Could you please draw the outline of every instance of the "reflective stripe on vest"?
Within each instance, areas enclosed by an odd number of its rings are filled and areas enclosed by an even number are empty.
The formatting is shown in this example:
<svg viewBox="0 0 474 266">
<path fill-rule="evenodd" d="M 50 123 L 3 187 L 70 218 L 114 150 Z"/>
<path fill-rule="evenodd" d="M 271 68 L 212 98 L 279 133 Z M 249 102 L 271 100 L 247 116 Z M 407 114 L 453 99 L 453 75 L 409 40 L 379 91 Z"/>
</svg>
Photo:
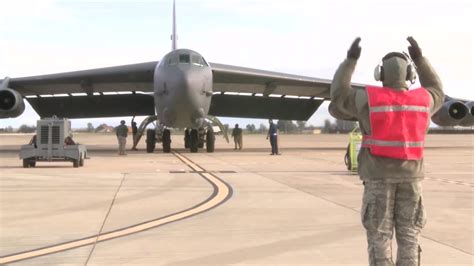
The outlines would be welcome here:
<svg viewBox="0 0 474 266">
<path fill-rule="evenodd" d="M 423 151 L 425 134 L 429 124 L 429 111 L 430 97 L 427 91 L 423 88 L 407 91 L 400 91 L 387 88 L 368 86 L 366 87 L 369 103 L 369 110 L 370 122 L 372 134 L 363 136 L 362 146 L 370 149 L 370 153 L 377 156 L 407 160 L 419 160 L 423 158 Z"/>
<path fill-rule="evenodd" d="M 418 106 L 412 106 L 402 105 L 400 106 L 382 106 L 372 107 L 370 111 L 371 112 L 388 112 L 407 111 L 428 112 L 429 112 L 429 108 L 428 107 Z"/>
<path fill-rule="evenodd" d="M 367 146 L 373 145 L 385 147 L 423 147 L 424 143 L 425 142 L 419 141 L 421 142 L 412 142 L 392 141 L 388 141 L 376 140 L 368 138 L 364 138 L 362 141 L 362 145 Z"/>
</svg>

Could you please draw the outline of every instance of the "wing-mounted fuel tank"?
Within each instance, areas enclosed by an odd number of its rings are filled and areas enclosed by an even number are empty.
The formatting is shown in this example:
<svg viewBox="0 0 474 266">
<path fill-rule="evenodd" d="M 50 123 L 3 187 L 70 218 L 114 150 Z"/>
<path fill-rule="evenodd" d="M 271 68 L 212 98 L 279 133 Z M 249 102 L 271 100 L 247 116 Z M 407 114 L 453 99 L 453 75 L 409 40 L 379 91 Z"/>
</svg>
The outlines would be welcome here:
<svg viewBox="0 0 474 266">
<path fill-rule="evenodd" d="M 461 125 L 462 122 L 464 127 L 470 122 L 466 120 L 468 120 L 470 117 L 472 125 L 472 103 L 470 109 L 466 102 L 453 98 L 446 96 L 445 101 L 443 105 L 439 111 L 432 116 L 432 121 L 440 126 L 454 126 Z M 466 125 L 463 124 L 466 123 Z"/>
<path fill-rule="evenodd" d="M 12 89 L 8 88 L 9 82 L 9 78 L 5 78 L 1 83 L 0 88 L 0 118 L 12 118 L 20 116 L 24 112 L 25 104 L 22 95 L 16 91 Z"/>
</svg>

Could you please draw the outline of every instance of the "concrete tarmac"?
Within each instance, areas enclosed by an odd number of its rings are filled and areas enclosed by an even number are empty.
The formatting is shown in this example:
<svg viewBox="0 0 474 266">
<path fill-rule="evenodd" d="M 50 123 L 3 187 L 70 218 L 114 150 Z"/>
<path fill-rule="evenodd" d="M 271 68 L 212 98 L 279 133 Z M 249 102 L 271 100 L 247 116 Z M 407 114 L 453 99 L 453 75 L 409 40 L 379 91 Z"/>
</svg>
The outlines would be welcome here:
<svg viewBox="0 0 474 266">
<path fill-rule="evenodd" d="M 270 146 L 264 135 L 244 135 L 244 150 L 233 151 L 233 143 L 228 144 L 217 135 L 216 152 L 208 153 L 203 150 L 192 154 L 183 148 L 183 135 L 172 136 L 174 153 L 164 155 L 159 148 L 154 154 L 146 154 L 143 142 L 137 151 L 128 151 L 128 156 L 118 156 L 116 139 L 113 135 L 76 133 L 75 140 L 88 146 L 90 157 L 82 168 L 73 168 L 70 162 L 39 162 L 35 168 L 24 169 L 18 157 L 20 145 L 29 141 L 31 135 L 0 135 L 0 262 L 21 265 L 367 265 L 366 236 L 360 221 L 360 210 L 363 187 L 358 177 L 345 169 L 343 158 L 348 139 L 347 135 L 280 135 L 281 156 L 270 156 Z M 422 233 L 422 265 L 474 265 L 473 244 L 474 135 L 429 135 L 425 152 L 426 178 L 423 182 L 424 204 L 428 213 L 428 222 Z M 396 254 L 396 246 L 394 241 L 394 258 Z"/>
</svg>

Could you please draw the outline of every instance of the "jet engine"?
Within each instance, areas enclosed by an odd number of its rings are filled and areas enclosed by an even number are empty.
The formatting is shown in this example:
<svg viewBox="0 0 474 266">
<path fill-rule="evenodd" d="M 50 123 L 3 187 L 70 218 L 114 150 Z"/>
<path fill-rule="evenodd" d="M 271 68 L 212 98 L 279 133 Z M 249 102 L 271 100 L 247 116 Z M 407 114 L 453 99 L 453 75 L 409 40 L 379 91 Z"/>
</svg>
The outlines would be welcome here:
<svg viewBox="0 0 474 266">
<path fill-rule="evenodd" d="M 25 108 L 25 104 L 23 98 L 21 94 L 14 90 L 9 88 L 4 89 L 0 90 L 0 118 L 12 118 L 17 117 L 23 113 Z"/>
<path fill-rule="evenodd" d="M 469 127 L 473 127 L 474 125 L 474 101 L 469 101 L 471 102 L 467 102 L 466 105 L 468 109 L 468 113 L 465 117 L 460 123 L 461 126 Z"/>
<path fill-rule="evenodd" d="M 465 118 L 469 112 L 468 108 L 463 102 L 451 99 L 444 103 L 440 110 L 432 116 L 432 121 L 440 126 L 452 126 L 459 125 Z"/>
</svg>

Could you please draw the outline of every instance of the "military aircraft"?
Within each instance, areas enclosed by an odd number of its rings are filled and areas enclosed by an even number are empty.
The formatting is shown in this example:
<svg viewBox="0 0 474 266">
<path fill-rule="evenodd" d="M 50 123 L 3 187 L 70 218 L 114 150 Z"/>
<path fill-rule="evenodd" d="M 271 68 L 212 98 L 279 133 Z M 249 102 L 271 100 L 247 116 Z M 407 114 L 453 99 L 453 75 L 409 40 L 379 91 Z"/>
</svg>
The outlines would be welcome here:
<svg viewBox="0 0 474 266">
<path fill-rule="evenodd" d="M 208 152 L 213 152 L 215 139 L 212 125 L 223 126 L 215 116 L 250 118 L 266 118 L 290 120 L 308 120 L 325 100 L 330 100 L 330 88 L 331 80 L 287 74 L 207 62 L 202 55 L 195 51 L 187 49 L 177 49 L 176 30 L 176 9 L 173 1 L 172 51 L 158 61 L 55 74 L 15 78 L 5 78 L 0 81 L 0 118 L 19 117 L 25 109 L 24 98 L 41 117 L 50 117 L 54 115 L 69 118 L 83 118 L 129 116 L 150 116 L 140 125 L 137 143 L 149 123 L 157 120 L 155 130 L 147 130 L 147 152 L 153 152 L 156 142 L 162 142 L 164 152 L 170 152 L 171 148 L 170 128 L 185 128 L 185 147 L 190 148 L 191 152 L 197 152 L 199 147 L 203 148 L 205 143 Z M 474 126 L 473 102 L 447 97 L 443 106 L 431 119 L 439 125 L 453 125 Z M 364 84 L 352 84 L 353 88 L 364 89 Z"/>
</svg>

